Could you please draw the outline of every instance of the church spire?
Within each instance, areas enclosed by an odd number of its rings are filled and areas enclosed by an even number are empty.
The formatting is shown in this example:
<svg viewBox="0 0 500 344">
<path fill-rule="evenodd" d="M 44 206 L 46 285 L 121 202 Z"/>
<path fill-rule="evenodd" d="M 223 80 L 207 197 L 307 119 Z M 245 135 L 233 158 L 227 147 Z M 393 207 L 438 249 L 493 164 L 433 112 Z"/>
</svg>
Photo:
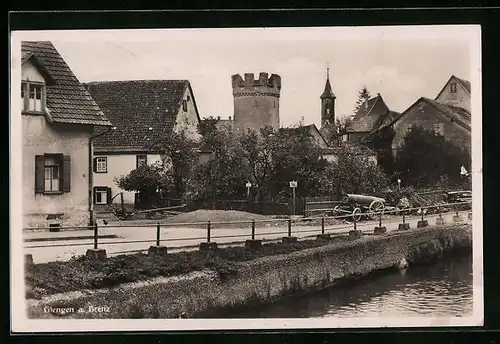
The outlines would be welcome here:
<svg viewBox="0 0 500 344">
<path fill-rule="evenodd" d="M 327 63 L 327 75 L 326 82 L 323 94 L 319 97 L 322 99 L 330 98 L 332 99 L 336 98 L 332 90 L 332 89 L 329 78 L 329 66 Z"/>
<path fill-rule="evenodd" d="M 324 91 L 320 97 L 321 101 L 321 128 L 327 128 L 331 124 L 335 123 L 335 101 L 336 97 L 333 92 L 330 82 L 329 77 L 329 66 L 327 63 L 326 76 L 326 81 Z"/>
</svg>

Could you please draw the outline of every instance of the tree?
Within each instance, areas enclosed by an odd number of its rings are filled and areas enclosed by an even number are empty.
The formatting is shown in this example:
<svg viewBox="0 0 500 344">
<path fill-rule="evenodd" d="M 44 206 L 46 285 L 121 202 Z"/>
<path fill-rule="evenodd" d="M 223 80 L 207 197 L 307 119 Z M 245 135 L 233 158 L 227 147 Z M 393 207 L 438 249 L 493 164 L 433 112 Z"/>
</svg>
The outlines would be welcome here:
<svg viewBox="0 0 500 344">
<path fill-rule="evenodd" d="M 155 142 L 151 144 L 150 148 L 155 151 L 159 151 L 161 158 L 161 162 L 158 166 L 163 169 L 163 174 L 168 174 L 172 183 L 168 187 L 163 190 L 177 198 L 182 198 L 186 190 L 186 185 L 190 177 L 193 167 L 197 163 L 198 155 L 197 150 L 201 144 L 198 139 L 190 135 L 186 129 L 174 130 L 168 134 L 162 136 Z"/>
<path fill-rule="evenodd" d="M 158 191 L 169 187 L 172 183 L 171 174 L 164 170 L 162 166 L 156 165 L 143 165 L 133 170 L 128 174 L 115 179 L 116 183 L 122 190 L 139 192 L 141 201 L 141 206 L 147 206 L 154 202 Z"/>
<path fill-rule="evenodd" d="M 343 144 L 339 149 L 336 160 L 329 163 L 324 174 L 321 192 L 326 195 L 336 195 L 340 196 L 343 193 L 358 193 L 372 195 L 380 195 L 385 192 L 389 184 L 389 180 L 383 171 L 372 158 L 375 153 L 368 148 L 361 145 L 351 144 Z"/>
<path fill-rule="evenodd" d="M 200 127 L 203 134 L 203 147 L 212 152 L 209 161 L 196 165 L 188 184 L 187 193 L 187 197 L 211 202 L 213 207 L 215 207 L 216 201 L 222 199 L 235 199 L 242 198 L 246 190 L 245 183 L 249 175 L 243 156 L 241 147 L 233 132 L 223 127 L 217 127 L 214 122 L 209 120 Z"/>
<path fill-rule="evenodd" d="M 371 149 L 376 152 L 379 166 L 383 169 L 385 173 L 389 175 L 393 173 L 394 167 L 394 158 L 392 148 L 392 142 L 395 133 L 393 128 L 390 126 L 386 126 L 376 131 L 364 139 L 362 143 Z"/>
<path fill-rule="evenodd" d="M 273 138 L 275 150 L 272 157 L 273 165 L 273 172 L 270 183 L 274 187 L 271 189 L 273 197 L 288 198 L 290 191 L 288 183 L 292 180 L 298 180 L 298 185 L 296 192 L 297 197 L 315 196 L 319 194 L 322 179 L 321 177 L 326 167 L 326 162 L 321 156 L 321 150 L 308 131 L 301 128 L 290 129 L 285 128 L 277 131 Z"/>
<path fill-rule="evenodd" d="M 357 112 L 364 103 L 371 98 L 371 96 L 366 86 L 364 85 L 360 91 L 358 91 L 358 99 L 357 99 L 355 107 L 354 112 Z"/>
<path fill-rule="evenodd" d="M 335 122 L 330 124 L 326 127 L 321 127 L 321 132 L 323 136 L 329 145 L 338 146 L 341 142 L 341 137 L 346 134 L 352 122 L 352 118 L 349 116 L 341 116 L 343 117 L 336 118 Z"/>
<path fill-rule="evenodd" d="M 470 171 L 471 158 L 469 152 L 442 136 L 435 135 L 434 131 L 425 129 L 420 126 L 412 128 L 411 132 L 406 137 L 402 146 L 397 150 L 394 163 L 395 173 L 395 177 L 402 179 L 407 184 L 418 186 L 428 186 L 438 184 L 447 179 L 454 184 L 461 184 L 463 180 L 460 174 L 461 165 Z"/>
</svg>

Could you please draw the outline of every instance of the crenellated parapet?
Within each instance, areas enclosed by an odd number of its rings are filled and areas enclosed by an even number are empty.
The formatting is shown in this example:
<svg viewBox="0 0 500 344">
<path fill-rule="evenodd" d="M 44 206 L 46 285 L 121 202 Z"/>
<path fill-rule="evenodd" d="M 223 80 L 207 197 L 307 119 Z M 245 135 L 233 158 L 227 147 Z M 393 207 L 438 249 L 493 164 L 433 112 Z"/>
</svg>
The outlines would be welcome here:
<svg viewBox="0 0 500 344">
<path fill-rule="evenodd" d="M 238 74 L 232 75 L 232 80 L 233 96 L 237 97 L 252 96 L 271 96 L 279 98 L 281 87 L 281 77 L 276 74 L 267 75 L 269 74 L 262 71 L 256 79 L 253 73 L 245 73 L 244 78 Z"/>
</svg>

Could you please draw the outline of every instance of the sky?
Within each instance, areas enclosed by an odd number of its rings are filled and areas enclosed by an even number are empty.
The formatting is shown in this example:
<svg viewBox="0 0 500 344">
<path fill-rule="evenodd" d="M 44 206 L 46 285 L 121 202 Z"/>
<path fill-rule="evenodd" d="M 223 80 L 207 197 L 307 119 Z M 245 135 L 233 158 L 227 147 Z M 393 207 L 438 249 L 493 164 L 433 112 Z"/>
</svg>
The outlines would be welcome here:
<svg viewBox="0 0 500 344">
<path fill-rule="evenodd" d="M 336 117 L 352 113 L 360 89 L 365 84 L 373 97 L 379 92 L 392 110 L 402 112 L 422 96 L 434 98 L 452 74 L 471 81 L 471 53 L 470 40 L 460 32 L 461 28 L 450 30 L 439 27 L 424 29 L 415 26 L 406 31 L 399 27 L 387 27 L 382 31 L 378 28 L 342 28 L 226 30 L 222 29 L 191 30 L 115 31 L 100 35 L 95 32 L 91 34 L 55 35 L 51 40 L 81 82 L 109 80 L 158 79 L 185 79 L 190 80 L 201 117 L 218 116 L 225 119 L 233 115 L 233 101 L 231 83 L 231 74 L 254 73 L 256 77 L 262 72 L 279 74 L 283 78 L 280 102 L 280 123 L 284 126 L 294 125 L 303 119 L 303 123 L 320 125 L 320 96 L 325 86 L 327 65 L 330 71 L 330 79 L 336 98 Z"/>
</svg>

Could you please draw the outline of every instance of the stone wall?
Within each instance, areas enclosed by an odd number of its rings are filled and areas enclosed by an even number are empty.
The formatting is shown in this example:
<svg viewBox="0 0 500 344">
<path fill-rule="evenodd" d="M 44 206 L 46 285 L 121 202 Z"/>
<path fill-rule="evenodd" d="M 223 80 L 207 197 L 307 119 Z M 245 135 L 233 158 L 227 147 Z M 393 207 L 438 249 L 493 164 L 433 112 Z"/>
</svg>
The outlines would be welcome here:
<svg viewBox="0 0 500 344">
<path fill-rule="evenodd" d="M 53 318 L 57 310 L 65 310 L 66 314 L 57 316 L 73 318 L 176 318 L 183 313 L 193 317 L 200 317 L 215 312 L 274 301 L 284 296 L 327 288 L 340 282 L 366 275 L 372 272 L 395 267 L 405 258 L 410 266 L 424 260 L 438 259 L 444 252 L 462 249 L 470 251 L 472 244 L 472 233 L 470 225 L 457 225 L 448 227 L 435 227 L 399 232 L 378 236 L 366 236 L 351 242 L 332 244 L 295 252 L 290 254 L 272 256 L 238 264 L 237 271 L 222 275 L 212 271 L 194 272 L 186 275 L 171 277 L 162 277 L 140 282 L 125 284 L 114 288 L 52 295 L 37 301 L 29 300 L 28 314 L 33 318 Z M 103 312 L 95 311 L 94 307 L 103 307 Z"/>
</svg>

